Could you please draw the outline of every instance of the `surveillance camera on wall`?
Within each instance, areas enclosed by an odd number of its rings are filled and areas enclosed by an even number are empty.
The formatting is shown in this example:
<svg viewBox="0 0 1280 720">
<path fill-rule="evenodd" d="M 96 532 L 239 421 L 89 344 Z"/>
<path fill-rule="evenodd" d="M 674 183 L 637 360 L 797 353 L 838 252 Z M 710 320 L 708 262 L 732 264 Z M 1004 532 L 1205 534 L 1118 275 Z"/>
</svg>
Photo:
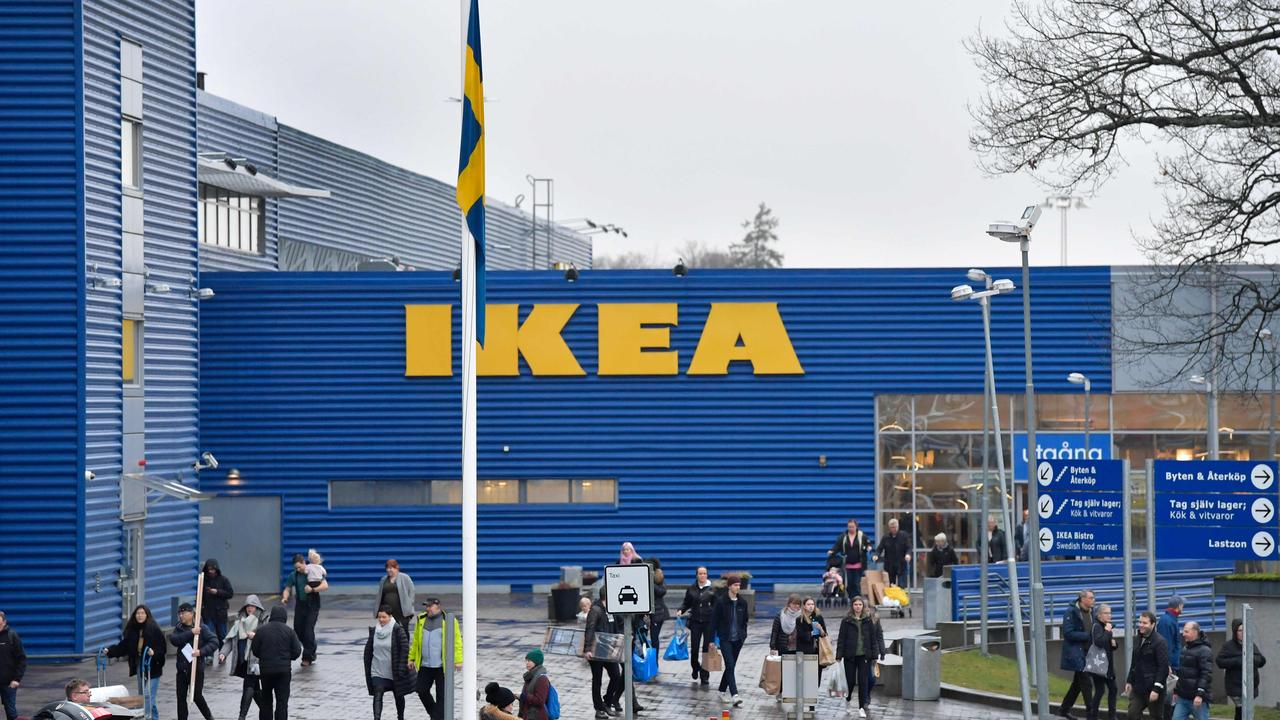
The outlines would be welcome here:
<svg viewBox="0 0 1280 720">
<path fill-rule="evenodd" d="M 193 464 L 193 469 L 197 471 L 208 469 L 217 469 L 219 465 L 218 461 L 214 455 L 210 452 L 206 451 L 201 454 L 200 459 Z"/>
<path fill-rule="evenodd" d="M 90 482 L 96 479 L 96 474 L 91 470 L 86 470 L 84 473 L 84 477 L 86 482 Z"/>
</svg>

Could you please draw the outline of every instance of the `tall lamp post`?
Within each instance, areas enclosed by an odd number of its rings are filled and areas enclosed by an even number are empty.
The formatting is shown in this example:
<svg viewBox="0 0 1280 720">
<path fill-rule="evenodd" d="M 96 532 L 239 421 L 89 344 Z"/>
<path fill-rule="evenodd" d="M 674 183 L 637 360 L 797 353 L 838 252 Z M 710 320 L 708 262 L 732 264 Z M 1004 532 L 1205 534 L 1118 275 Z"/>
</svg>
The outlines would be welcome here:
<svg viewBox="0 0 1280 720">
<path fill-rule="evenodd" d="M 1276 433 L 1277 415 L 1277 394 L 1276 390 L 1277 358 L 1277 342 L 1270 328 L 1263 328 L 1257 333 L 1265 348 L 1269 349 L 1271 362 L 1269 375 L 1270 389 L 1270 414 L 1268 444 L 1268 461 L 1275 461 L 1277 453 L 1277 437 Z"/>
<path fill-rule="evenodd" d="M 1191 384 L 1205 387 L 1207 395 L 1208 412 L 1207 431 L 1207 460 L 1219 460 L 1219 434 L 1217 397 L 1216 388 L 1214 382 L 1202 375 L 1197 374 L 1188 378 Z"/>
<path fill-rule="evenodd" d="M 990 434 L 991 415 L 987 400 L 991 391 L 991 379 L 984 370 L 984 409 L 982 435 L 983 439 L 982 494 L 980 502 L 981 511 L 978 523 L 978 543 L 980 574 L 980 651 L 983 656 L 989 655 L 989 561 L 990 556 L 989 539 L 982 529 L 990 513 L 989 493 L 990 457 Z M 972 282 L 982 282 L 988 292 L 992 289 L 993 279 L 982 269 L 970 269 L 965 276 Z M 953 289 L 953 299 L 964 299 L 954 297 L 954 292 L 969 286 L 959 286 Z"/>
<path fill-rule="evenodd" d="M 1002 241 L 1019 243 L 1021 257 L 1023 300 L 1023 322 L 1025 377 L 1025 411 L 1027 428 L 1028 468 L 1028 507 L 1038 507 L 1038 482 L 1032 480 L 1037 463 L 1036 424 L 1032 358 L 1029 253 L 1030 234 L 1041 215 L 1040 205 L 1029 205 L 1025 209 L 1017 222 L 998 222 L 988 225 L 987 234 Z M 1038 697 L 1037 712 L 1040 720 L 1049 720 L 1049 691 L 1045 629 L 1044 592 L 1041 570 L 1039 520 L 1038 512 L 1029 512 L 1029 541 L 1037 544 L 1028 551 L 1030 573 L 1031 635 L 1034 648 L 1034 667 Z"/>
<path fill-rule="evenodd" d="M 989 289 L 976 293 L 969 285 L 956 286 L 950 293 L 953 301 L 974 300 L 979 302 L 982 311 L 985 351 L 984 402 L 988 405 L 993 424 L 996 447 L 997 469 L 1002 512 L 1007 527 L 1011 528 L 1012 517 L 1005 479 L 1004 459 L 994 372 L 990 325 L 990 296 L 1009 293 L 1017 289 L 1012 281 L 1005 279 L 992 281 L 986 274 L 982 273 Z M 1010 584 L 1010 612 L 1014 633 L 1016 657 L 1019 667 L 1026 667 L 1026 656 L 1017 566 L 1012 532 L 1005 532 L 1005 562 Z M 1024 720 L 1031 719 L 1030 684 L 1027 673 L 1020 673 L 1021 702 Z M 987 491 L 984 475 L 984 498 Z M 971 270 L 969 276 L 973 277 L 977 271 Z M 984 591 L 983 601 L 985 605 L 986 599 Z"/>
<path fill-rule="evenodd" d="M 1087 376 L 1078 372 L 1072 372 L 1067 376 L 1067 380 L 1072 384 L 1083 385 L 1084 395 L 1084 435 L 1085 455 L 1087 460 L 1090 448 L 1090 427 L 1091 423 L 1090 406 L 1091 382 Z"/>
</svg>

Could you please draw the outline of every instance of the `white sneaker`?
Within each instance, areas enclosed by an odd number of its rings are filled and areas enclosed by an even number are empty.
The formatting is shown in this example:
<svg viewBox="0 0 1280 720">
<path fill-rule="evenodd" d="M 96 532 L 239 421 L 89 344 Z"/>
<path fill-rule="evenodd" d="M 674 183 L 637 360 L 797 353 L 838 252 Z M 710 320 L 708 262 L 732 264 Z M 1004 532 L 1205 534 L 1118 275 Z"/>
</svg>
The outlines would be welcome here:
<svg viewBox="0 0 1280 720">
<path fill-rule="evenodd" d="M 728 704 L 730 701 L 730 697 L 725 691 L 721 691 L 718 693 L 720 701 L 724 704 Z"/>
<path fill-rule="evenodd" d="M 864 720 L 867 716 L 865 709 L 860 707 L 858 712 L 859 714 L 859 718 L 864 718 Z"/>
<path fill-rule="evenodd" d="M 733 694 L 731 700 L 732 698 L 732 704 L 736 707 L 740 707 L 743 703 L 743 701 L 737 694 Z"/>
</svg>

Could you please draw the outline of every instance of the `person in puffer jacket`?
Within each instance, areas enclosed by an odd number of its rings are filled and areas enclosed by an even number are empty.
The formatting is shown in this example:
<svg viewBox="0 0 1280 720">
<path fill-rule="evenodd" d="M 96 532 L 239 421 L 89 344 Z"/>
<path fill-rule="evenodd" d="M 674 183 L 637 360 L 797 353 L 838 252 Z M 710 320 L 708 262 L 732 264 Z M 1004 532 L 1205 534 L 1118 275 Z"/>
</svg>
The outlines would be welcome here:
<svg viewBox="0 0 1280 720">
<path fill-rule="evenodd" d="M 250 643 L 250 651 L 258 659 L 260 671 L 260 695 L 259 699 L 260 715 L 262 719 L 286 720 L 288 716 L 288 704 L 290 695 L 292 662 L 301 656 L 303 647 L 295 632 L 287 623 L 287 610 L 279 603 L 271 608 L 268 622 L 258 628 Z"/>
<path fill-rule="evenodd" d="M 1211 688 L 1213 668 L 1213 652 L 1198 623 L 1189 620 L 1183 627 L 1181 635 L 1184 642 L 1177 673 L 1178 679 L 1174 692 L 1175 698 L 1173 720 L 1185 720 L 1193 715 L 1197 720 L 1208 720 L 1210 703 L 1212 699 Z"/>
<path fill-rule="evenodd" d="M 1216 664 L 1225 671 L 1224 684 L 1226 695 L 1232 699 L 1235 705 L 1235 720 L 1240 720 L 1242 716 L 1243 679 L 1244 653 L 1244 632 L 1242 619 L 1232 620 L 1230 638 L 1224 644 L 1217 655 Z M 1259 669 L 1266 664 L 1266 659 L 1259 650 L 1252 637 L 1250 643 L 1253 647 L 1253 674 L 1252 695 L 1256 698 L 1259 693 L 1260 676 Z"/>
</svg>

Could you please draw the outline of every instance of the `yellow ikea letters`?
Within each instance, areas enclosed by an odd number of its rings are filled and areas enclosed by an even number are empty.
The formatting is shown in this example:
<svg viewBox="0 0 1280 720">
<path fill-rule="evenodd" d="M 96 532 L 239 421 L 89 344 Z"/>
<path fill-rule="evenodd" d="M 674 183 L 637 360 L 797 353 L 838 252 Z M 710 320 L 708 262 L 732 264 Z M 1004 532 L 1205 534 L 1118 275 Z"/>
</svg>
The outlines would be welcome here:
<svg viewBox="0 0 1280 720">
<path fill-rule="evenodd" d="M 755 375 L 804 375 L 803 370 L 775 302 L 713 302 L 687 373 L 691 375 L 727 375 L 730 362 L 750 361 Z M 578 304 L 535 304 L 521 324 L 517 305 L 487 305 L 485 342 L 476 355 L 478 376 L 519 376 L 521 356 L 534 376 L 582 376 L 586 374 L 562 336 L 563 330 L 576 312 Z M 670 348 L 670 328 L 678 325 L 678 306 L 674 303 L 604 303 L 597 305 L 598 373 L 603 376 L 671 376 L 679 373 L 679 352 Z M 409 377 L 452 376 L 452 305 L 406 305 L 405 375 Z"/>
</svg>

